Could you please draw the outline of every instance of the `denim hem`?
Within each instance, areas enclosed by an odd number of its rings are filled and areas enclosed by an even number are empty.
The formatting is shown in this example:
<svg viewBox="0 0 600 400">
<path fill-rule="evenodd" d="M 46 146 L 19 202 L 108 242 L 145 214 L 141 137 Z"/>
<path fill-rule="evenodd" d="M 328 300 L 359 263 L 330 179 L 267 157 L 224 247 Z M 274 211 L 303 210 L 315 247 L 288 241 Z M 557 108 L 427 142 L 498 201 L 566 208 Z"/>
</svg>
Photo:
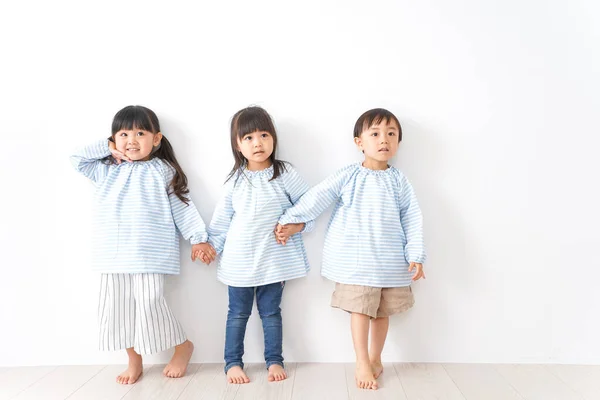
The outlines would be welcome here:
<svg viewBox="0 0 600 400">
<path fill-rule="evenodd" d="M 243 362 L 229 362 L 231 363 L 227 363 L 224 368 L 224 372 L 227 373 L 229 369 L 235 366 L 238 366 L 242 368 L 242 370 L 244 366 Z"/>
<path fill-rule="evenodd" d="M 276 364 L 282 366 L 280 367 L 284 368 L 284 366 L 283 362 L 279 361 L 267 361 L 266 363 L 266 367 L 267 369 L 271 366 Z"/>
</svg>

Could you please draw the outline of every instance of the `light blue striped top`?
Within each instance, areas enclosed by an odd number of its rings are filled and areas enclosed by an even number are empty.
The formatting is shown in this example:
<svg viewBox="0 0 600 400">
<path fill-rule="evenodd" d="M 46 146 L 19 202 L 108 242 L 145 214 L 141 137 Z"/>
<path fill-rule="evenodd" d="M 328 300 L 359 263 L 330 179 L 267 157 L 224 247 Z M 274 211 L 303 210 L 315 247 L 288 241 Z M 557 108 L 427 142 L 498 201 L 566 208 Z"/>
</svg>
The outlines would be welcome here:
<svg viewBox="0 0 600 400">
<path fill-rule="evenodd" d="M 205 225 L 193 203 L 185 204 L 171 191 L 169 186 L 174 175 L 174 169 L 168 164 L 157 157 L 147 161 L 123 162 L 119 164 L 108 165 L 99 160 L 111 155 L 107 139 L 81 149 L 71 157 L 72 164 L 81 173 L 93 181 L 96 187 L 94 203 L 94 224 L 92 244 L 92 262 L 93 270 L 105 273 L 151 273 L 178 274 L 180 269 L 180 259 L 178 231 L 193 244 L 208 241 Z"/>
<path fill-rule="evenodd" d="M 363 167 L 360 162 L 341 169 L 306 193 L 295 206 L 287 210 L 280 220 L 280 224 L 295 223 L 313 220 L 335 201 L 335 207 L 327 229 L 322 264 L 322 275 L 335 282 L 376 287 L 403 287 L 411 284 L 413 272 L 408 271 L 409 262 L 422 263 L 425 259 L 421 212 L 413 189 L 406 177 L 394 167 L 383 170 L 373 170 Z"/>
<path fill-rule="evenodd" d="M 289 163 L 286 170 L 277 179 L 269 181 L 273 174 L 273 167 L 258 171 L 240 170 L 225 185 L 225 192 L 217 206 L 208 229 L 209 241 L 218 253 L 222 253 L 219 262 L 217 273 L 218 279 L 229 286 L 242 287 L 254 287 L 306 276 L 309 266 L 302 238 L 300 233 L 291 236 L 285 246 L 277 243 L 274 233 L 278 220 L 286 209 L 290 208 L 309 188 Z M 306 220 L 303 232 L 312 231 L 315 222 Z"/>
</svg>

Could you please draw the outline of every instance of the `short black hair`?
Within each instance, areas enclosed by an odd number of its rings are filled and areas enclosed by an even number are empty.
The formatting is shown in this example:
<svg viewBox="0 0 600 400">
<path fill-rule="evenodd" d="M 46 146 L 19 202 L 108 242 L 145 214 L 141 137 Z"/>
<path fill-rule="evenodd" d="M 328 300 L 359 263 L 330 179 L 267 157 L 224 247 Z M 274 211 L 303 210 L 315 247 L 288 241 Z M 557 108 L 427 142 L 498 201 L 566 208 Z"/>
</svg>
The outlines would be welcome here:
<svg viewBox="0 0 600 400">
<path fill-rule="evenodd" d="M 365 112 L 360 116 L 356 122 L 354 129 L 354 137 L 360 137 L 363 131 L 370 128 L 371 126 L 380 124 L 383 121 L 394 121 L 397 125 L 399 130 L 398 139 L 399 143 L 402 139 L 402 128 L 399 121 L 395 115 L 389 111 L 385 109 L 381 108 L 376 108 Z"/>
</svg>

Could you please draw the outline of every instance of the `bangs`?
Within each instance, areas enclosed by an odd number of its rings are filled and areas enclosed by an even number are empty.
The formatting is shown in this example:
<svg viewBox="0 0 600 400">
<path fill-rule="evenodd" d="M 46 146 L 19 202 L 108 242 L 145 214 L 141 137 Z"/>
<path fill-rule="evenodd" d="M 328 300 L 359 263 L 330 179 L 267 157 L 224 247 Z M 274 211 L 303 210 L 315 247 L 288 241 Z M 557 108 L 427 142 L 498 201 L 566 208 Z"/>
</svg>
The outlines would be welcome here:
<svg viewBox="0 0 600 400">
<path fill-rule="evenodd" d="M 399 128 L 399 124 L 395 116 L 389 112 L 375 113 L 377 114 L 368 115 L 364 120 L 362 129 L 365 130 L 373 126 L 378 125 L 383 122 L 386 124 L 388 124 L 392 122 L 396 123 Z"/>
<path fill-rule="evenodd" d="M 395 123 L 399 131 L 399 142 L 402 138 L 402 129 L 399 121 L 395 115 L 389 111 L 381 108 L 377 108 L 368 111 L 361 115 L 357 121 L 354 128 L 354 137 L 360 137 L 361 133 L 375 125 L 379 125 L 380 123 L 385 122 L 386 124 Z"/>
<path fill-rule="evenodd" d="M 275 135 L 275 129 L 272 121 L 269 115 L 262 109 L 258 107 L 251 107 L 242 111 L 233 122 L 234 122 L 233 131 L 234 129 L 236 135 L 239 139 L 243 138 L 247 134 L 259 131 L 265 131 L 269 133 L 273 136 Z"/>
<path fill-rule="evenodd" d="M 138 129 L 156 133 L 160 131 L 158 119 L 154 112 L 147 108 L 142 106 L 128 106 L 118 112 L 113 119 L 112 128 L 112 135 L 122 130 L 131 130 Z"/>
</svg>

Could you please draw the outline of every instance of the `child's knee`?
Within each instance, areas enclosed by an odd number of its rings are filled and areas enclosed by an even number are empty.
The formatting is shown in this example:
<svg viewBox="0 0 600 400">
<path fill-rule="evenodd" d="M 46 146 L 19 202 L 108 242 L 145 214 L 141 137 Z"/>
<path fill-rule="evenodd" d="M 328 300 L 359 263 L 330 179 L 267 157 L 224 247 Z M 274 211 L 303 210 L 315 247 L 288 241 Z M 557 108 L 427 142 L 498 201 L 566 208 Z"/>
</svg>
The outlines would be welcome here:
<svg viewBox="0 0 600 400">
<path fill-rule="evenodd" d="M 240 310 L 232 309 L 230 308 L 228 312 L 227 319 L 227 323 L 234 322 L 244 322 L 244 323 L 248 320 L 250 316 L 250 312 L 248 312 L 244 310 Z"/>
<path fill-rule="evenodd" d="M 281 311 L 279 310 L 273 310 L 271 311 L 267 311 L 259 312 L 260 317 L 264 326 L 278 326 L 282 325 Z"/>
</svg>

